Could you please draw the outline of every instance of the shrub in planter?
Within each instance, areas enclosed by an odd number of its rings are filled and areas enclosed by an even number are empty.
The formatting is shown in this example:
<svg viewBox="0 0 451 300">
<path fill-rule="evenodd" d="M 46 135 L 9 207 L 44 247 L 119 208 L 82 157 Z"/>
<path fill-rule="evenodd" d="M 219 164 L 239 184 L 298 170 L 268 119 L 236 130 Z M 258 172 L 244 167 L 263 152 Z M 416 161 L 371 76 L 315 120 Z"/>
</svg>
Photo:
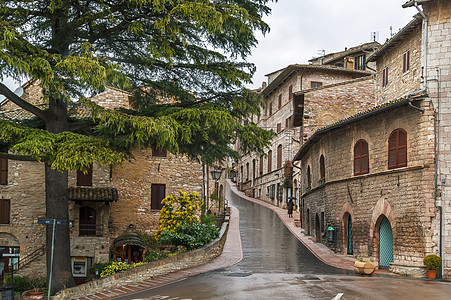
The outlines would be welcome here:
<svg viewBox="0 0 451 300">
<path fill-rule="evenodd" d="M 428 255 L 424 258 L 423 262 L 427 269 L 428 270 L 432 270 L 436 271 L 440 268 L 441 264 L 441 259 L 439 256 L 435 255 Z"/>
<path fill-rule="evenodd" d="M 152 262 L 158 260 L 166 258 L 169 256 L 167 252 L 162 251 L 148 250 L 144 257 L 144 262 L 149 263 L 147 262 Z"/>
</svg>

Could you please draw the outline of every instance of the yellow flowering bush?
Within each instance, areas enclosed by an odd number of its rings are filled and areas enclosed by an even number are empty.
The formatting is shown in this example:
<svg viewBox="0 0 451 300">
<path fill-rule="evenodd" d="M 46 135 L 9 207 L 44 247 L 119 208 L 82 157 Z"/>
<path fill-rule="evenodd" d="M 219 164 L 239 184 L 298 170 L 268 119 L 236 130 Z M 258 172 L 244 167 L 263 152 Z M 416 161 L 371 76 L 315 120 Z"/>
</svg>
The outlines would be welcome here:
<svg viewBox="0 0 451 300">
<path fill-rule="evenodd" d="M 155 235 L 158 236 L 161 232 L 166 231 L 173 231 L 178 225 L 183 224 L 192 224 L 199 223 L 198 213 L 199 213 L 202 204 L 198 193 L 187 194 L 187 193 L 180 191 L 178 197 L 171 195 L 162 200 L 163 207 L 161 208 L 160 215 L 160 228 Z"/>
</svg>

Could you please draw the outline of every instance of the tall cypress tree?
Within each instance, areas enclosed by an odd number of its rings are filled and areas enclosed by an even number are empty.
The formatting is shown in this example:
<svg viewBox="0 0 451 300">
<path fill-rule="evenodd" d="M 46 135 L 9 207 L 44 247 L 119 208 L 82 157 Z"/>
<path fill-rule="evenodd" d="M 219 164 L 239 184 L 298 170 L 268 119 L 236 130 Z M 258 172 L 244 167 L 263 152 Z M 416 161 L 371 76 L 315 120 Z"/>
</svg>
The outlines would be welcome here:
<svg viewBox="0 0 451 300">
<path fill-rule="evenodd" d="M 273 134 L 257 127 L 248 117 L 259 113 L 261 101 L 257 94 L 243 88 L 244 84 L 249 83 L 255 67 L 245 59 L 256 44 L 255 31 L 268 32 L 268 26 L 261 18 L 271 12 L 267 5 L 271 0 L 77 0 L 0 1 L 0 66 L 2 75 L 18 79 L 38 79 L 41 83 L 46 109 L 28 103 L 0 83 L 0 93 L 18 106 L 34 115 L 34 119 L 21 122 L 0 121 L 0 143 L 8 145 L 15 152 L 30 156 L 45 163 L 46 212 L 47 218 L 68 219 L 67 171 L 79 169 L 85 170 L 94 162 L 113 164 L 120 163 L 132 147 L 152 145 L 208 163 L 238 154 L 229 145 L 240 139 L 240 152 L 255 151 L 262 152 Z M 63 226 L 58 228 L 55 247 L 56 252 L 53 273 L 55 291 L 74 285 L 70 266 L 69 227 Z M 107 111 L 90 102 L 87 97 L 101 92 L 108 85 L 133 92 L 133 110 Z M 79 119 L 69 113 L 74 104 L 82 104 L 92 112 L 90 119 Z M 47 231 L 47 253 L 50 253 L 51 230 Z M 157 99 L 171 99 L 170 103 L 162 104 Z"/>
</svg>

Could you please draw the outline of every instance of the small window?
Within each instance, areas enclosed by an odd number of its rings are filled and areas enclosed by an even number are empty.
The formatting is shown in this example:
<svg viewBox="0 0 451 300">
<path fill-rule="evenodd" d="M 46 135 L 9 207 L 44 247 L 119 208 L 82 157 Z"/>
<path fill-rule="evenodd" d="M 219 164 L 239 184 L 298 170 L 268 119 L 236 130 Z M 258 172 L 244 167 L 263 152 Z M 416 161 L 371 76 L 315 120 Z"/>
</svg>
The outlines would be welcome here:
<svg viewBox="0 0 451 300">
<path fill-rule="evenodd" d="M 158 210 L 160 210 L 162 207 L 162 201 L 165 197 L 165 184 L 152 184 L 151 187 L 151 209 Z"/>
<path fill-rule="evenodd" d="M 369 172 L 369 159 L 368 148 L 368 144 L 366 141 L 362 139 L 357 142 L 354 147 L 354 175 L 358 175 L 365 174 Z"/>
<path fill-rule="evenodd" d="M 257 160 L 253 159 L 252 164 L 252 174 L 253 174 L 252 178 L 255 179 L 256 177 L 256 161 Z"/>
<path fill-rule="evenodd" d="M 321 155 L 320 158 L 320 174 L 319 185 L 321 185 L 325 183 L 325 160 L 324 155 Z"/>
<path fill-rule="evenodd" d="M 260 157 L 260 176 L 264 175 L 263 174 L 263 172 L 264 158 L 262 154 Z"/>
<path fill-rule="evenodd" d="M 286 119 L 286 128 L 291 128 L 292 126 L 292 116 L 290 116 L 290 117 Z"/>
<path fill-rule="evenodd" d="M 365 65 L 366 55 L 362 55 L 355 57 L 354 62 L 354 69 L 357 70 L 365 70 Z"/>
<path fill-rule="evenodd" d="M 282 131 L 281 124 L 282 123 L 278 123 L 277 126 L 277 133 L 281 132 Z"/>
<path fill-rule="evenodd" d="M 410 69 L 410 50 L 409 50 L 404 53 L 403 54 L 403 73 L 405 73 L 409 71 Z"/>
<path fill-rule="evenodd" d="M 305 189 L 310 190 L 312 187 L 311 172 L 310 167 L 311 166 L 308 166 L 307 171 L 307 188 Z"/>
<path fill-rule="evenodd" d="M 77 171 L 77 186 L 92 186 L 93 172 L 93 170 L 92 163 L 86 173 L 82 171 Z"/>
<path fill-rule="evenodd" d="M 273 115 L 272 114 L 272 101 L 269 105 L 269 116 Z"/>
<path fill-rule="evenodd" d="M 407 134 L 405 130 L 401 129 L 395 129 L 391 134 L 389 138 L 389 147 L 388 168 L 391 169 L 396 168 L 403 167 L 407 166 Z"/>
<path fill-rule="evenodd" d="M 0 160 L 0 185 L 7 185 L 8 183 L 8 159 L 6 158 L 1 157 Z"/>
<path fill-rule="evenodd" d="M 0 224 L 10 224 L 10 200 L 8 199 L 0 199 Z"/>
<path fill-rule="evenodd" d="M 166 149 L 162 149 L 158 147 L 154 146 L 152 146 L 152 156 L 155 157 L 167 157 L 167 153 Z"/>
<path fill-rule="evenodd" d="M 278 109 L 280 109 L 282 105 L 282 94 L 279 94 L 278 99 Z"/>
<path fill-rule="evenodd" d="M 388 84 L 388 67 L 386 67 L 383 69 L 382 78 L 382 87 L 386 87 Z"/>
<path fill-rule="evenodd" d="M 268 172 L 269 174 L 272 170 L 272 151 L 271 149 L 268 153 Z"/>
<path fill-rule="evenodd" d="M 317 88 L 322 86 L 323 84 L 322 82 L 312 81 L 311 82 L 311 88 Z"/>
<path fill-rule="evenodd" d="M 250 180 L 249 179 L 249 162 L 247 162 L 246 165 L 246 181 Z"/>
<path fill-rule="evenodd" d="M 293 87 L 291 84 L 289 87 L 289 100 L 292 100 L 293 96 Z"/>
<path fill-rule="evenodd" d="M 279 145 L 277 149 L 277 169 L 283 168 L 282 167 L 282 145 Z"/>
<path fill-rule="evenodd" d="M 79 226 L 79 235 L 82 236 L 96 236 L 97 229 L 96 224 L 96 212 L 93 208 L 84 206 L 80 207 Z"/>
</svg>

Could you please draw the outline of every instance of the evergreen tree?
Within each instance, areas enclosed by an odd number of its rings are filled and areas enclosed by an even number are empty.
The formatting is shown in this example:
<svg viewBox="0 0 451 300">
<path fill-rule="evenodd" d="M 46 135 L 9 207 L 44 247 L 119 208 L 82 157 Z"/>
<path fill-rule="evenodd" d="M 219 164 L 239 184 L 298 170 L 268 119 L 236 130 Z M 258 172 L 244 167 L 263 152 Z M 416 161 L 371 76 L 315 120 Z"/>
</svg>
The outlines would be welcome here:
<svg viewBox="0 0 451 300">
<path fill-rule="evenodd" d="M 261 18 L 270 12 L 267 4 L 270 0 L 77 0 L 0 1 L 0 61 L 1 75 L 18 79 L 39 79 L 47 105 L 45 109 L 28 103 L 0 83 L 0 93 L 18 106 L 34 115 L 35 119 L 22 122 L 0 121 L 0 142 L 9 146 L 11 150 L 43 162 L 45 166 L 46 214 L 47 218 L 68 219 L 67 171 L 80 169 L 85 171 L 93 162 L 119 164 L 134 146 L 144 147 L 152 145 L 208 163 L 238 154 L 228 146 L 239 138 L 241 152 L 253 151 L 262 152 L 273 134 L 257 127 L 247 116 L 259 114 L 261 101 L 257 94 L 243 88 L 244 84 L 249 83 L 255 67 L 246 61 L 247 56 L 256 44 L 255 31 L 268 32 L 268 26 Z M 74 285 L 70 264 L 69 227 L 61 226 L 57 231 L 53 274 L 55 291 Z M 111 111 L 97 106 L 85 97 L 103 91 L 107 84 L 133 92 L 133 110 Z M 78 119 L 70 115 L 70 109 L 74 104 L 88 106 L 93 115 L 87 119 Z M 49 264 L 51 230 L 47 230 L 47 260 Z M 156 99 L 172 99 L 171 104 L 159 104 Z"/>
</svg>

